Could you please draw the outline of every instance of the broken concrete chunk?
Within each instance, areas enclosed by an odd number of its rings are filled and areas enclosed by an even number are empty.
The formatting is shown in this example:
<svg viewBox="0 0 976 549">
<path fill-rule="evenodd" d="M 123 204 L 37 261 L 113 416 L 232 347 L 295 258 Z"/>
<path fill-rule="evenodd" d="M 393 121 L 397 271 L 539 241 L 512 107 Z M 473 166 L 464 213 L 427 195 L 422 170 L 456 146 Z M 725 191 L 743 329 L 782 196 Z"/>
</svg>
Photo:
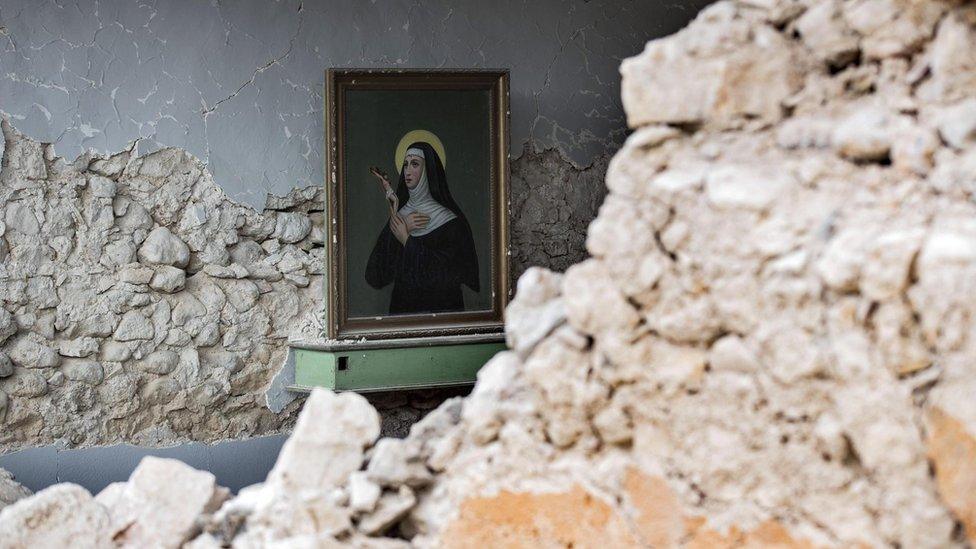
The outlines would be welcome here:
<svg viewBox="0 0 976 549">
<path fill-rule="evenodd" d="M 427 484 L 431 481 L 432 476 L 421 456 L 421 444 L 417 441 L 385 438 L 378 441 L 374 447 L 373 452 L 366 470 L 369 479 L 383 486 L 394 486 L 406 485 L 417 487 Z"/>
<path fill-rule="evenodd" d="M 706 195 L 711 203 L 717 208 L 739 208 L 749 210 L 762 210 L 768 208 L 781 195 L 789 191 L 795 182 L 789 173 L 756 169 L 751 167 L 735 165 L 726 165 L 713 168 L 706 175 Z"/>
<path fill-rule="evenodd" d="M 370 512 L 374 510 L 379 499 L 382 491 L 381 487 L 370 480 L 365 473 L 360 470 L 351 474 L 349 478 L 349 487 L 350 507 L 353 511 L 362 512 Z"/>
<path fill-rule="evenodd" d="M 108 512 L 96 502 L 86 490 L 74 484 L 58 484 L 5 508 L 0 513 L 0 539 L 4 545 L 15 548 L 52 547 L 109 547 L 111 543 Z"/>
<path fill-rule="evenodd" d="M 379 416 L 366 399 L 355 393 L 336 394 L 317 387 L 306 401 L 301 415 L 291 436 L 284 446 L 267 481 L 286 490 L 301 490 L 307 488 L 323 489 L 340 485 L 352 471 L 359 469 L 363 459 L 363 449 L 375 440 L 379 433 Z"/>
<path fill-rule="evenodd" d="M 100 500 L 106 504 L 111 518 L 111 538 L 118 547 L 179 547 L 197 533 L 206 516 L 212 513 L 227 499 L 228 491 L 216 485 L 213 474 L 196 470 L 177 460 L 157 458 L 150 456 L 142 460 L 126 484 L 108 494 L 99 494 Z"/>
<path fill-rule="evenodd" d="M 941 111 L 938 116 L 938 131 L 944 140 L 957 149 L 963 149 L 976 143 L 976 97 L 958 103 Z"/>
<path fill-rule="evenodd" d="M 671 37 L 649 41 L 642 54 L 624 60 L 620 68 L 622 79 L 621 94 L 629 126 L 633 128 L 656 123 L 688 124 L 701 123 L 731 125 L 737 120 L 751 117 L 774 122 L 782 118 L 782 102 L 802 86 L 801 56 L 795 43 L 774 32 L 743 32 L 744 21 L 729 21 L 720 8 L 712 8 L 710 17 L 701 17 L 695 28 L 684 30 Z"/>
<path fill-rule="evenodd" d="M 758 360 L 753 351 L 749 349 L 739 336 L 729 335 L 718 340 L 711 347 L 708 358 L 709 364 L 714 371 L 731 371 L 745 373 L 757 372 L 759 365 Z"/>
<path fill-rule="evenodd" d="M 831 138 L 833 145 L 841 155 L 852 160 L 879 161 L 886 159 L 892 146 L 893 138 L 892 115 L 881 107 L 867 106 L 862 106 L 851 114 L 836 127 Z"/>
<path fill-rule="evenodd" d="M 506 338 L 508 346 L 525 357 L 538 342 L 566 320 L 565 304 L 555 298 L 559 296 L 561 275 L 541 268 L 533 267 L 526 271 L 519 279 L 517 297 L 507 308 L 505 313 L 506 327 Z"/>
<path fill-rule="evenodd" d="M 416 502 L 416 498 L 409 486 L 401 486 L 398 491 L 385 493 L 379 500 L 374 511 L 361 517 L 357 525 L 358 530 L 369 535 L 381 534 L 406 515 Z"/>
<path fill-rule="evenodd" d="M 31 495 L 31 491 L 17 482 L 11 474 L 5 470 L 0 469 L 0 510 L 7 506 L 12 504 Z M 2 420 L 3 413 L 0 413 L 0 420 Z"/>
<path fill-rule="evenodd" d="M 859 53 L 859 37 L 853 30 L 849 28 L 843 19 L 842 4 L 839 0 L 830 0 L 814 4 L 808 9 L 796 20 L 795 25 L 802 38 L 805 45 L 832 67 L 843 66 L 853 61 Z"/>
</svg>

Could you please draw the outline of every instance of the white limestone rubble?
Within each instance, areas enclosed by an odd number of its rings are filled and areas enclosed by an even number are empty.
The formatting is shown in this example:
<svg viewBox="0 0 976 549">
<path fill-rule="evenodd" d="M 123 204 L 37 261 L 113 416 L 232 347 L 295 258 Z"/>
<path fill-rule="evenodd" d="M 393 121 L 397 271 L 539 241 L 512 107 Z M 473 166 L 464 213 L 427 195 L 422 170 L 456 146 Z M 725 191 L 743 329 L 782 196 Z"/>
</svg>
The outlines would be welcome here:
<svg viewBox="0 0 976 549">
<path fill-rule="evenodd" d="M 976 381 L 976 147 L 969 103 L 976 88 L 976 4 L 906 0 L 723 0 L 706 8 L 686 30 L 656 41 L 622 65 L 624 106 L 634 133 L 610 164 L 606 180 L 609 194 L 587 234 L 589 258 L 559 275 L 535 268 L 524 275 L 505 319 L 510 346 L 483 367 L 470 397 L 446 402 L 399 440 L 380 440 L 377 414 L 361 396 L 315 390 L 267 482 L 246 489 L 219 508 L 196 504 L 198 528 L 176 528 L 189 547 L 491 547 L 495 546 L 718 547 L 967 547 L 976 541 L 976 408 L 971 397 Z M 255 246 L 195 237 L 190 227 L 224 217 L 172 208 L 180 200 L 140 195 L 155 223 L 175 228 L 191 250 L 185 290 L 168 297 L 94 281 L 70 289 L 105 288 L 104 315 L 139 314 L 151 328 L 128 340 L 136 362 L 169 343 L 159 333 L 171 320 L 193 340 L 218 345 L 208 313 L 237 314 L 253 291 L 232 302 L 224 280 L 261 280 L 276 291 L 288 280 L 207 275 L 200 265 L 252 265 L 264 253 L 276 266 L 304 228 L 252 216 L 234 233 L 267 236 Z M 9 345 L 16 371 L 1 386 L 17 399 L 63 390 L 58 340 L 102 336 L 69 308 L 31 306 L 23 283 L 9 286 L 18 330 Z M 132 479 L 96 499 L 69 485 L 51 488 L 0 511 L 0 531 L 27 541 L 58 539 L 66 530 L 107 545 L 118 503 L 137 483 Z M 78 255 L 71 242 L 39 249 L 32 237 L 52 224 L 74 222 L 30 201 L 4 216 L 13 265 L 50 277 L 49 258 Z M 59 176 L 58 165 L 43 160 L 43 149 L 25 140 L 8 147 L 22 189 Z M 180 354 L 175 370 L 151 379 L 152 402 L 171 403 L 207 361 Z M 179 160 L 172 151 L 123 169 L 139 179 L 132 189 L 148 189 Z M 139 221 L 131 242 L 112 252 L 127 262 L 152 227 Z M 149 373 L 107 368 L 105 385 L 125 373 L 145 382 Z M 46 280 L 29 290 L 46 304 L 51 298 Z M 55 300 L 69 299 L 65 280 L 54 277 Z M 166 489 L 195 495 L 197 481 Z M 89 206 L 91 224 L 103 217 Z"/>
</svg>

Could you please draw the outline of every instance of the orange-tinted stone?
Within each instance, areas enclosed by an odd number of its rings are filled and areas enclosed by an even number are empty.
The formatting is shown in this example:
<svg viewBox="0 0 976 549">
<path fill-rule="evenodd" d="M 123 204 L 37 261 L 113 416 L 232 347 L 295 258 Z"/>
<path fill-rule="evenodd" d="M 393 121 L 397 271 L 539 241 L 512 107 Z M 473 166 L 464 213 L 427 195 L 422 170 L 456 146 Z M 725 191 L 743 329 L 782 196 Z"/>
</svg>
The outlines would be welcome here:
<svg viewBox="0 0 976 549">
<path fill-rule="evenodd" d="M 596 547 L 610 549 L 642 546 L 612 507 L 577 485 L 567 492 L 534 494 L 503 491 L 496 496 L 472 498 L 462 503 L 459 517 L 442 533 L 441 546 L 452 549 L 471 548 L 577 548 Z"/>
<path fill-rule="evenodd" d="M 620 510 L 576 485 L 566 492 L 533 494 L 504 491 L 495 496 L 471 498 L 462 503 L 459 517 L 442 533 L 440 546 L 452 549 L 497 548 L 587 548 L 610 549 L 637 547 L 662 548 L 684 547 L 696 549 L 740 548 L 812 549 L 816 546 L 807 540 L 794 538 L 780 522 L 768 521 L 748 532 L 732 527 L 726 534 L 707 528 L 705 517 L 686 515 L 680 501 L 664 479 L 644 474 L 633 467 L 627 471 L 624 480 L 624 497 L 636 513 L 629 527 Z"/>
<path fill-rule="evenodd" d="M 743 531 L 734 527 L 725 535 L 706 527 L 705 517 L 685 515 L 680 501 L 664 480 L 658 477 L 649 477 L 634 468 L 627 472 L 625 490 L 631 499 L 631 503 L 639 512 L 636 527 L 644 542 L 651 548 L 681 547 L 707 549 L 718 548 L 770 548 L 811 549 L 815 547 L 811 542 L 794 538 L 781 523 L 767 520 L 752 531 Z"/>
<path fill-rule="evenodd" d="M 932 407 L 928 414 L 928 454 L 935 467 L 937 488 L 942 499 L 963 525 L 969 541 L 976 543 L 976 438 L 962 422 L 937 407 Z"/>
<path fill-rule="evenodd" d="M 768 521 L 761 524 L 755 529 L 750 531 L 743 531 L 735 527 L 730 528 L 728 532 L 723 534 L 711 529 L 702 528 L 703 520 L 692 530 L 690 538 L 685 546 L 689 549 L 727 549 L 815 549 L 815 545 L 807 540 L 794 538 L 781 523 L 773 521 Z"/>
<path fill-rule="evenodd" d="M 627 471 L 624 482 L 624 489 L 631 504 L 638 512 L 635 522 L 636 529 L 643 542 L 652 547 L 675 547 L 685 535 L 685 523 L 682 506 L 676 495 L 662 478 L 645 475 L 636 469 L 632 468 Z"/>
</svg>

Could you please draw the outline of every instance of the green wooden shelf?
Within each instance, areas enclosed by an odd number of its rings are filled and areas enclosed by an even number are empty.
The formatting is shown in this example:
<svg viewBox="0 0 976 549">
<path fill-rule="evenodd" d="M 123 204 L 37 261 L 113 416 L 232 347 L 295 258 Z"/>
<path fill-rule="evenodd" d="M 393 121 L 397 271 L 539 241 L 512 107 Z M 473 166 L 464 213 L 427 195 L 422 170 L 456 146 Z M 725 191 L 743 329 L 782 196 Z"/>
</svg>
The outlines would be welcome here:
<svg viewBox="0 0 976 549">
<path fill-rule="evenodd" d="M 506 348 L 502 334 L 491 334 L 487 336 L 413 339 L 372 342 L 351 342 L 322 345 L 293 344 L 291 350 L 295 366 L 294 383 L 287 387 L 289 391 L 308 392 L 315 387 L 323 387 L 338 391 L 368 392 L 468 385 L 474 383 L 478 370 L 498 352 Z"/>
</svg>

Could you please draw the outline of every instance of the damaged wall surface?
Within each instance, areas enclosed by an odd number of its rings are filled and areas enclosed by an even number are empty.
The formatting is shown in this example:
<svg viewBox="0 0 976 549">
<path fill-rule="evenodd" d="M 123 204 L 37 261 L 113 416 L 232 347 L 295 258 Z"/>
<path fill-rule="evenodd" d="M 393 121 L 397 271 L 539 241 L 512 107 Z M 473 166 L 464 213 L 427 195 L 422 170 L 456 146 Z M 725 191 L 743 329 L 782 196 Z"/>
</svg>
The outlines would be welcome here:
<svg viewBox="0 0 976 549">
<path fill-rule="evenodd" d="M 5 118 L 0 185 L 0 282 L 4 290 L 0 327 L 0 450 L 55 443 L 79 446 L 125 442 L 143 445 L 236 438 L 287 431 L 298 403 L 275 415 L 262 407 L 262 394 L 283 359 L 287 337 L 317 338 L 321 293 L 322 70 L 329 66 L 511 66 L 514 161 L 511 184 L 513 280 L 532 264 L 561 270 L 585 257 L 585 231 L 606 191 L 601 182 L 610 154 L 624 137 L 616 68 L 619 58 L 652 36 L 669 32 L 687 21 L 704 2 L 673 6 L 589 2 L 554 11 L 551 4 L 515 2 L 485 12 L 482 4 L 405 6 L 340 3 L 327 10 L 297 2 L 140 5 L 113 1 L 69 6 L 0 1 L 0 118 Z M 369 397 L 382 412 L 384 434 L 404 436 L 409 426 L 453 391 Z M 352 31 L 377 39 L 351 40 Z M 512 31 L 532 39 L 508 40 Z"/>
<path fill-rule="evenodd" d="M 407 439 L 378 439 L 380 417 L 359 395 L 314 392 L 267 481 L 229 499 L 210 476 L 175 462 L 145 460 L 131 478 L 94 496 L 71 484 L 50 488 L 0 511 L 0 538 L 27 545 L 71 539 L 111 545 L 181 545 L 194 548 L 283 546 L 368 547 L 600 546 L 605 547 L 967 547 L 976 541 L 976 371 L 976 222 L 976 7 L 973 3 L 860 0 L 826 2 L 725 0 L 703 11 L 689 27 L 622 63 L 624 105 L 635 132 L 610 164 L 606 180 L 610 192 L 586 237 L 591 257 L 560 274 L 539 267 L 523 274 L 505 323 L 509 347 L 484 368 L 470 397 L 448 401 L 413 427 Z"/>
<path fill-rule="evenodd" d="M 673 3 L 597 0 L 582 2 L 507 0 L 487 4 L 473 0 L 417 3 L 408 0 L 311 2 L 298 0 L 217 2 L 172 1 L 160 3 L 134 3 L 124 0 L 67 3 L 6 0 L 0 3 L 0 107 L 26 135 L 55 145 L 61 155 L 72 158 L 89 148 L 105 155 L 125 148 L 139 138 L 138 154 L 176 145 L 201 159 L 231 198 L 261 209 L 267 194 L 283 195 L 294 187 L 318 186 L 323 180 L 323 73 L 328 67 L 504 67 L 512 69 L 512 155 L 517 155 L 528 140 L 540 148 L 558 148 L 578 166 L 585 166 L 621 144 L 625 134 L 616 70 L 620 59 L 652 37 L 672 32 L 686 23 L 707 0 Z"/>
<path fill-rule="evenodd" d="M 71 162 L 55 155 L 52 145 L 34 141 L 3 122 L 5 148 L 0 175 L 0 417 L 0 448 L 9 449 L 60 442 L 74 447 L 124 442 L 149 446 L 188 441 L 211 441 L 275 433 L 290 426 L 298 401 L 276 415 L 265 407 L 264 391 L 284 361 L 288 339 L 319 338 L 322 291 L 324 202 L 321 188 L 296 189 L 284 197 L 269 196 L 262 213 L 228 199 L 201 162 L 180 149 L 164 149 L 141 157 L 128 150 L 105 158 L 88 153 Z M 535 262 L 563 268 L 583 255 L 584 228 L 603 193 L 599 188 L 573 193 L 603 173 L 601 163 L 579 171 L 553 153 L 529 153 L 513 163 L 513 208 L 520 221 L 513 225 L 513 277 Z M 385 435 L 404 436 L 412 423 L 457 390 L 370 396 L 383 413 Z M 549 185 L 548 173 L 559 173 L 559 185 Z"/>
<path fill-rule="evenodd" d="M 5 150 L 0 177 L 0 276 L 0 417 L 3 421 L 0 442 L 5 447 L 42 444 L 59 440 L 75 446 L 124 441 L 150 445 L 188 439 L 210 440 L 276 431 L 288 414 L 277 416 L 264 408 L 261 393 L 275 367 L 284 360 L 287 337 L 308 317 L 316 317 L 321 305 L 322 231 L 320 190 L 312 188 L 269 201 L 264 213 L 229 201 L 200 162 L 179 149 L 165 149 L 140 158 L 127 151 L 105 158 L 85 155 L 72 163 L 54 155 L 52 147 L 25 138 L 4 121 Z"/>
</svg>

